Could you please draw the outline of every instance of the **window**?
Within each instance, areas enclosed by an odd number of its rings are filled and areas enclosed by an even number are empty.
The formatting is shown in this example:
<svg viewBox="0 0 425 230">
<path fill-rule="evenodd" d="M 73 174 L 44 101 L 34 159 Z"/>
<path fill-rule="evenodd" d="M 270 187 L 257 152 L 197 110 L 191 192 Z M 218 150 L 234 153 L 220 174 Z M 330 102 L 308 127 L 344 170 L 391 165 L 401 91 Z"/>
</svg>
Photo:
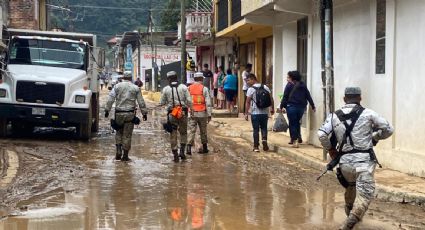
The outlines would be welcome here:
<svg viewBox="0 0 425 230">
<path fill-rule="evenodd" d="M 228 0 L 220 0 L 218 3 L 218 20 L 217 31 L 220 31 L 228 27 Z"/>
<path fill-rule="evenodd" d="M 304 82 L 306 82 L 307 68 L 307 55 L 308 35 L 308 18 L 300 19 L 297 23 L 297 69 L 300 73 Z"/>
<path fill-rule="evenodd" d="M 375 67 L 375 73 L 378 74 L 385 74 L 385 64 L 386 32 L 386 0 L 377 0 L 376 22 L 376 46 Z"/>
<path fill-rule="evenodd" d="M 231 23 L 234 24 L 242 19 L 241 12 L 241 0 L 232 0 L 232 15 L 232 19 Z"/>
<path fill-rule="evenodd" d="M 86 45 L 79 43 L 57 41 L 26 39 L 19 39 L 13 39 L 10 51 L 9 63 L 12 64 L 40 65 L 45 66 L 79 69 L 85 69 Z"/>
</svg>

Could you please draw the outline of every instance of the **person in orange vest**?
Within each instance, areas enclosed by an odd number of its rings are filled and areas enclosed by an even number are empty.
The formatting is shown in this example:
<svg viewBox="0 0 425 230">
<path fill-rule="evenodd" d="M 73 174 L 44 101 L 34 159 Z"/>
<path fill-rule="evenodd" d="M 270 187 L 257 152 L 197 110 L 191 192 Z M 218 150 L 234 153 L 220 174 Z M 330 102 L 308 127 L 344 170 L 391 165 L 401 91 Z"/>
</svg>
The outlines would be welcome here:
<svg viewBox="0 0 425 230">
<path fill-rule="evenodd" d="M 189 121 L 189 130 L 187 150 L 187 154 L 190 155 L 192 154 L 191 149 L 194 144 L 194 140 L 197 128 L 199 125 L 202 147 L 197 153 L 204 154 L 208 153 L 208 149 L 207 128 L 207 124 L 210 122 L 212 109 L 210 94 L 208 88 L 203 85 L 204 76 L 202 72 L 198 72 L 194 74 L 194 84 L 190 85 L 188 89 L 193 101 L 193 109 L 191 112 L 191 117 Z"/>
</svg>

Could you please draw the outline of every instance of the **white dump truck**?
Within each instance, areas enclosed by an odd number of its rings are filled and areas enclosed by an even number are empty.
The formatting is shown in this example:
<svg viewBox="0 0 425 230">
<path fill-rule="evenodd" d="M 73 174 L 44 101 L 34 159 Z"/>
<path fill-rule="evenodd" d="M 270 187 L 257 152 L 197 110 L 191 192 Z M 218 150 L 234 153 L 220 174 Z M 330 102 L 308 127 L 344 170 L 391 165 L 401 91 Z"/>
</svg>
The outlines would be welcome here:
<svg viewBox="0 0 425 230">
<path fill-rule="evenodd" d="M 27 30 L 17 29 L 7 29 L 7 35 L 9 36 L 7 52 L 2 55 L 0 89 L 0 136 L 5 137 L 10 129 L 13 132 L 32 132 L 35 126 L 50 127 L 75 127 L 77 137 L 86 140 L 90 138 L 92 132 L 97 132 L 99 125 L 99 73 L 104 65 L 104 50 L 96 47 L 96 36 L 91 34 Z"/>
</svg>

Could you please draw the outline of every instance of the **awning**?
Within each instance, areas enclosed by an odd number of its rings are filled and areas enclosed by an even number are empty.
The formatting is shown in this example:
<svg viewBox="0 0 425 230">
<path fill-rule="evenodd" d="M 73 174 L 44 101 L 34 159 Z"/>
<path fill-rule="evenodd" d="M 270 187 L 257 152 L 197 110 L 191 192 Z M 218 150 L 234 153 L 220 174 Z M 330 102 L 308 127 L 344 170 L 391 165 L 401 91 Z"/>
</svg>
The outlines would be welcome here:
<svg viewBox="0 0 425 230">
<path fill-rule="evenodd" d="M 262 29 L 266 28 L 265 27 L 264 25 L 251 23 L 245 18 L 242 19 L 242 20 L 228 27 L 223 30 L 218 32 L 215 37 L 242 37 L 247 36 L 255 31 Z"/>
</svg>

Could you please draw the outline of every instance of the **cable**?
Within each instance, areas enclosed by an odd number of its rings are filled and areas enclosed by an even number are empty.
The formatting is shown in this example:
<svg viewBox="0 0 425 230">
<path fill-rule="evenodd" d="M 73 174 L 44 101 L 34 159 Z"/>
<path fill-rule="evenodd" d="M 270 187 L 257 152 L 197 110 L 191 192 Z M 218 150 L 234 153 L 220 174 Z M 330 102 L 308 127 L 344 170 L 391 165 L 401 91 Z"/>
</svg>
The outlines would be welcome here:
<svg viewBox="0 0 425 230">
<path fill-rule="evenodd" d="M 134 10 L 147 11 L 151 10 L 152 11 L 161 11 L 165 10 L 180 11 L 180 9 L 173 9 L 159 8 L 153 9 L 139 8 L 121 7 L 102 6 L 84 5 L 70 5 L 67 7 L 73 8 L 71 7 L 78 8 L 83 8 L 98 9 L 102 9 L 119 10 Z"/>
</svg>

